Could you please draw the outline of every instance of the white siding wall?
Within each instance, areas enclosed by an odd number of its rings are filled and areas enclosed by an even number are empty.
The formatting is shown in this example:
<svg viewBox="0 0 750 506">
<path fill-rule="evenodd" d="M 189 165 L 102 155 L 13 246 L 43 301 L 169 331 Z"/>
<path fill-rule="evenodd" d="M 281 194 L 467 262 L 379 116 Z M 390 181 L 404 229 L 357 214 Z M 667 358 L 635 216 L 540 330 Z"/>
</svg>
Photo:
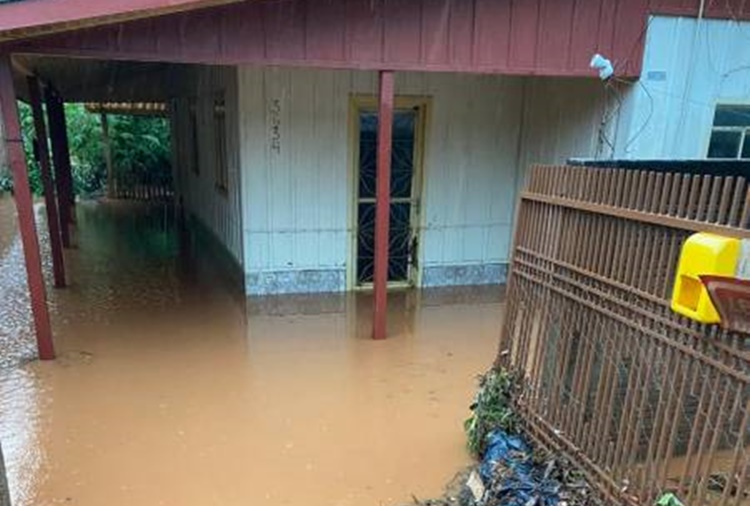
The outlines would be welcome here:
<svg viewBox="0 0 750 506">
<path fill-rule="evenodd" d="M 528 78 L 524 103 L 524 119 L 521 155 L 521 168 L 536 163 L 563 163 L 571 157 L 589 157 L 607 155 L 607 146 L 600 141 L 599 131 L 604 110 L 605 89 L 603 84 L 597 79 L 547 78 Z"/>
<path fill-rule="evenodd" d="M 344 274 L 351 256 L 353 171 L 351 153 L 350 97 L 354 94 L 376 94 L 377 84 L 375 73 L 243 67 L 239 71 L 239 93 L 245 262 L 249 293 L 289 291 L 339 290 L 345 288 Z M 468 76 L 445 74 L 397 73 L 397 95 L 429 96 L 432 100 L 426 133 L 424 169 L 422 259 L 426 285 L 470 281 L 470 277 L 489 274 L 469 267 L 496 266 L 507 260 L 514 195 L 521 109 L 522 79 L 515 78 Z M 459 280 L 439 279 L 441 267 L 443 276 L 464 276 Z M 434 267 L 432 279 L 426 273 Z"/>
<path fill-rule="evenodd" d="M 496 265 L 508 261 L 512 213 L 514 209 L 523 85 L 521 78 L 423 74 L 425 93 L 433 97 L 433 114 L 428 128 L 425 176 L 425 228 L 422 239 L 423 265 L 427 279 L 431 266 L 476 265 Z M 462 279 L 451 279 L 455 276 L 478 281 L 484 276 L 495 278 L 494 274 L 480 271 L 462 270 L 458 272 L 444 271 L 450 279 L 444 281 L 425 279 L 427 284 L 460 283 Z"/>
<path fill-rule="evenodd" d="M 426 286 L 502 278 L 495 269 L 507 262 L 516 193 L 522 184 L 526 167 L 536 163 L 562 163 L 570 157 L 611 157 L 612 151 L 599 132 L 604 127 L 606 140 L 614 145 L 615 158 L 704 158 L 716 101 L 750 102 L 750 24 L 727 21 L 656 17 L 649 23 L 643 77 L 638 85 L 621 85 L 623 105 L 619 110 L 612 94 L 607 99 L 603 82 L 593 79 L 518 78 L 425 73 L 397 73 L 397 94 L 429 97 L 431 102 L 426 131 L 422 201 L 420 262 Z M 201 70 L 196 80 L 201 103 L 201 176 L 185 175 L 185 195 L 192 210 L 244 264 L 249 293 L 336 290 L 347 288 L 346 272 L 352 255 L 353 224 L 350 96 L 377 93 L 377 74 L 369 72 L 246 67 L 236 70 Z M 215 89 L 227 89 L 227 105 L 230 142 L 230 199 L 224 199 L 213 191 L 210 103 Z M 602 126 L 602 119 L 611 115 L 611 120 Z"/>
<path fill-rule="evenodd" d="M 349 177 L 346 169 L 348 162 L 347 154 L 348 124 L 346 90 L 348 86 L 347 74 L 328 72 L 305 72 L 270 68 L 263 70 L 245 67 L 239 70 L 239 96 L 243 199 L 245 268 L 246 274 L 316 269 L 323 270 L 343 270 L 346 260 Z M 259 283 L 258 279 L 248 282 L 248 290 Z"/>
<path fill-rule="evenodd" d="M 519 164 L 518 191 L 522 188 L 526 170 L 530 166 L 536 164 L 563 164 L 570 158 L 577 157 L 581 158 L 606 157 L 611 153 L 611 148 L 601 140 L 599 133 L 603 116 L 605 112 L 605 89 L 603 83 L 597 79 L 547 78 L 527 78 L 525 85 L 523 128 Z M 612 133 L 608 130 L 607 134 L 612 138 Z"/>
<path fill-rule="evenodd" d="M 627 94 L 620 124 L 617 148 L 617 158 L 662 159 L 705 158 L 715 105 L 719 102 L 738 103 L 750 103 L 750 23 L 727 20 L 715 20 L 657 16 L 651 19 L 648 30 L 641 82 Z"/>
<path fill-rule="evenodd" d="M 193 67 L 175 73 L 175 79 L 180 80 L 178 94 L 174 102 L 172 122 L 175 140 L 176 186 L 187 210 L 220 241 L 238 264 L 242 265 L 243 258 L 241 233 L 240 191 L 241 187 L 239 167 L 238 93 L 236 68 L 224 67 Z M 224 91 L 226 101 L 228 186 L 226 194 L 216 189 L 216 152 L 213 111 L 215 94 Z M 193 154 L 188 105 L 190 96 L 197 100 L 198 148 L 198 175 L 192 171 L 190 158 Z"/>
</svg>

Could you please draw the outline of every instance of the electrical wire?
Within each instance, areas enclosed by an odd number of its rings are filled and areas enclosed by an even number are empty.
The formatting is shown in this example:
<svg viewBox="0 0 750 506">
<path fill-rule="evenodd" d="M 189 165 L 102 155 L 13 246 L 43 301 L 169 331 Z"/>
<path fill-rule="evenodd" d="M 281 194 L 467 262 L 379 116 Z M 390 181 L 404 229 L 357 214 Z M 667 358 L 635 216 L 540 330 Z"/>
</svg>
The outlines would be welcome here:
<svg viewBox="0 0 750 506">
<path fill-rule="evenodd" d="M 637 82 L 648 98 L 649 100 L 649 112 L 646 118 L 642 124 L 639 128 L 628 141 L 627 140 L 623 148 L 623 152 L 627 153 L 629 148 L 645 131 L 653 116 L 655 107 L 654 106 L 654 101 L 653 97 L 647 87 L 643 84 L 642 79 L 638 79 Z"/>
<path fill-rule="evenodd" d="M 603 88 L 604 94 L 603 100 L 604 106 L 597 136 L 598 140 L 597 145 L 597 155 L 601 155 L 602 147 L 602 143 L 606 144 L 609 149 L 609 158 L 612 159 L 615 153 L 615 147 L 608 137 L 606 132 L 609 127 L 609 123 L 612 117 L 618 115 L 622 102 L 618 99 L 619 106 L 614 112 L 610 113 L 609 108 L 609 91 L 612 88 L 608 80 Z"/>
<path fill-rule="evenodd" d="M 606 90 L 612 90 L 615 98 L 618 103 L 617 107 L 609 117 L 606 104 L 599 132 L 599 137 L 610 147 L 610 158 L 614 158 L 616 149 L 614 145 L 617 141 L 615 134 L 614 143 L 609 140 L 606 133 L 609 121 L 615 118 L 616 125 L 619 125 L 620 115 L 623 103 L 618 89 L 610 84 L 610 81 L 618 82 L 631 83 L 618 77 L 631 61 L 636 50 L 642 43 L 645 47 L 645 41 L 648 32 L 655 17 L 650 15 L 641 31 L 631 47 L 625 59 L 615 63 L 613 76 L 609 80 L 605 82 L 605 105 L 606 103 Z M 645 123 L 637 134 L 640 135 L 647 125 Z M 652 108 L 648 118 L 649 122 L 653 112 L 653 101 Z M 639 84 L 642 80 L 638 79 Z M 630 140 L 627 145 L 631 144 Z"/>
<path fill-rule="evenodd" d="M 608 82 L 605 86 L 605 90 L 611 90 L 618 101 L 618 107 L 611 113 L 606 105 L 600 126 L 599 137 L 610 149 L 613 154 L 615 148 L 605 132 L 610 121 L 615 117 L 617 122 L 623 105 L 617 89 Z M 655 102 L 651 91 L 644 83 L 642 77 L 635 81 L 649 100 L 649 111 L 646 118 L 635 133 L 627 140 L 623 148 L 623 153 L 627 153 L 629 149 L 646 130 L 655 112 Z M 612 80 L 630 85 L 632 83 L 620 77 L 621 70 L 629 64 L 636 49 L 642 42 L 655 18 L 651 16 L 631 48 L 626 58 L 615 65 L 616 70 Z M 713 109 L 715 104 L 710 104 L 691 99 L 690 85 L 686 85 L 681 97 L 661 90 L 654 90 L 655 92 L 678 99 L 683 104 L 689 103 L 696 104 Z M 711 39 L 707 30 L 704 33 L 709 67 L 718 74 L 719 70 L 713 61 Z M 721 85 L 727 77 L 741 71 L 750 70 L 750 64 L 745 64 L 721 73 Z M 728 0 L 724 0 L 727 11 L 739 30 L 745 23 L 738 18 Z M 700 44 L 700 31 L 702 23 L 698 22 L 692 46 L 694 52 Z M 711 9 L 715 4 L 717 0 L 709 0 L 705 6 L 705 10 Z M 750 119 L 750 114 L 736 110 L 736 114 Z M 744 12 L 747 0 L 741 0 L 740 13 Z M 684 123 L 685 111 L 684 107 L 680 116 L 680 126 Z"/>
<path fill-rule="evenodd" d="M 602 143 L 606 143 L 610 148 L 610 153 L 613 147 L 606 135 L 606 128 L 609 115 L 609 107 L 606 86 L 603 90 L 603 109 L 598 131 L 597 136 L 597 158 L 601 157 L 602 147 Z"/>
<path fill-rule="evenodd" d="M 622 69 L 627 67 L 627 66 L 632 60 L 634 53 L 641 43 L 644 43 L 644 40 L 652 23 L 656 16 L 650 16 L 631 47 L 625 59 L 615 63 L 614 68 L 614 76 L 621 74 Z M 709 7 L 714 1 L 716 0 L 710 0 Z M 743 6 L 744 4 L 745 0 L 743 0 Z"/>
</svg>

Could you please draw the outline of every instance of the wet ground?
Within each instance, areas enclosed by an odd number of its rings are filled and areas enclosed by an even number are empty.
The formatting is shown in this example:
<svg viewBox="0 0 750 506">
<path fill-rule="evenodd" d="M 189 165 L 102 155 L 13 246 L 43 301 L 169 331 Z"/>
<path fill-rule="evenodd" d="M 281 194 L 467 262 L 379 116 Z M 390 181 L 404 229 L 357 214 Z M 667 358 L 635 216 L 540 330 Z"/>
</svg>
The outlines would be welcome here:
<svg viewBox="0 0 750 506">
<path fill-rule="evenodd" d="M 391 298 L 390 339 L 378 343 L 368 340 L 370 303 L 368 295 L 270 298 L 247 303 L 226 281 L 220 270 L 198 255 L 181 255 L 168 211 L 116 204 L 79 204 L 76 249 L 66 252 L 69 288 L 49 292 L 59 360 L 43 363 L 32 360 L 34 351 L 21 249 L 14 223 L 12 201 L 0 199 L 0 439 L 4 448 L 14 506 L 67 504 L 101 506 L 134 505 L 389 505 L 440 494 L 444 484 L 469 461 L 461 426 L 475 387 L 475 377 L 493 362 L 500 324 L 501 294 L 491 290 L 462 290 L 396 294 Z"/>
</svg>

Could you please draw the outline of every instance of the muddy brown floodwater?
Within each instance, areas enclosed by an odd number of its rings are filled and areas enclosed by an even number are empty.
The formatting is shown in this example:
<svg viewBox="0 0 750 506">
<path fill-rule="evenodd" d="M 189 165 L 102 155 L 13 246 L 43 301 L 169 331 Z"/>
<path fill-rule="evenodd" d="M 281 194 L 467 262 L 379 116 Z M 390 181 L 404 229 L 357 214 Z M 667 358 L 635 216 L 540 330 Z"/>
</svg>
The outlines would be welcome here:
<svg viewBox="0 0 750 506">
<path fill-rule="evenodd" d="M 49 292 L 59 360 L 43 363 L 32 360 L 34 350 L 21 250 L 11 201 L 0 199 L 0 347 L 4 358 L 0 370 L 0 439 L 4 448 L 14 506 L 69 504 L 98 506 L 137 505 L 390 505 L 439 494 L 444 484 L 469 461 L 461 428 L 475 387 L 475 376 L 491 364 L 496 349 L 502 305 L 501 294 L 493 290 L 461 290 L 395 294 L 391 300 L 390 339 L 383 342 L 368 341 L 370 305 L 369 296 L 281 297 L 246 302 L 209 260 L 181 253 L 167 208 L 87 202 L 78 206 L 77 248 L 66 252 L 69 288 Z"/>
</svg>

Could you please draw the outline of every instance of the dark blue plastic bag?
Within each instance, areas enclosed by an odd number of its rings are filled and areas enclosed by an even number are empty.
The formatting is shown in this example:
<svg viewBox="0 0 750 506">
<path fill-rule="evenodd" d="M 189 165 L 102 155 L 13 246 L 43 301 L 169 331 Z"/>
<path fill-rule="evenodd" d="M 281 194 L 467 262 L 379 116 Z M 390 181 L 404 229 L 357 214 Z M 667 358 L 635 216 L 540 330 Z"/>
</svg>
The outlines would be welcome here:
<svg viewBox="0 0 750 506">
<path fill-rule="evenodd" d="M 487 447 L 480 466 L 480 474 L 491 497 L 505 506 L 524 506 L 528 504 L 534 504 L 538 506 L 556 506 L 559 501 L 559 495 L 560 484 L 555 480 L 548 477 L 545 469 L 541 469 L 534 464 L 530 447 L 520 436 L 511 435 L 501 430 L 497 430 L 490 433 L 487 437 Z"/>
</svg>

